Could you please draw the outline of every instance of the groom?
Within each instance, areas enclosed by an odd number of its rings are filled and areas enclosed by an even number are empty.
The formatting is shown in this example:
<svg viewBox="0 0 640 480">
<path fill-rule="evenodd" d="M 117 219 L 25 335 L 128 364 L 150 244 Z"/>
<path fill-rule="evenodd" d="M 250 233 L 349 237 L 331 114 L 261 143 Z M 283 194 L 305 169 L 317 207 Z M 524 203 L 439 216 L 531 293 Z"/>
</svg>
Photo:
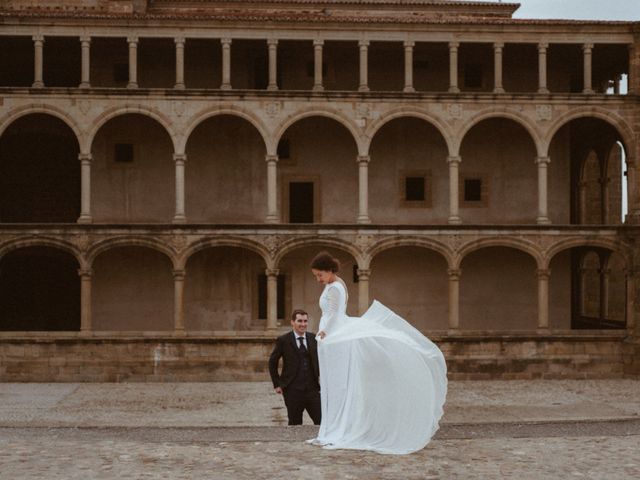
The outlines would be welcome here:
<svg viewBox="0 0 640 480">
<path fill-rule="evenodd" d="M 301 425 L 305 408 L 315 425 L 320 424 L 321 417 L 319 375 L 317 344 L 314 334 L 307 332 L 308 322 L 308 314 L 302 310 L 295 310 L 292 314 L 291 324 L 294 330 L 277 338 L 275 347 L 269 359 L 269 369 L 275 392 L 283 395 L 288 414 L 288 425 Z M 278 363 L 281 357 L 283 361 L 283 366 L 281 374 L 278 373 Z"/>
</svg>

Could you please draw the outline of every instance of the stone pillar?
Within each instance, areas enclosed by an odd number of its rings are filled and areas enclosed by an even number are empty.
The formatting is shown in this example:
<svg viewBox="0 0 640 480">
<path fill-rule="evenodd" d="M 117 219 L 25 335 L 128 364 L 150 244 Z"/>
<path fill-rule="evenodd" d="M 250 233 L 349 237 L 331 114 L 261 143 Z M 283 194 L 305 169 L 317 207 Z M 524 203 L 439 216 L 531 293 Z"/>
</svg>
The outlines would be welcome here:
<svg viewBox="0 0 640 480">
<path fill-rule="evenodd" d="M 91 36 L 84 36 L 80 37 L 81 47 L 81 82 L 78 88 L 90 88 L 90 52 Z"/>
<path fill-rule="evenodd" d="M 174 335 L 185 335 L 184 316 L 184 290 L 185 270 L 173 270 L 174 286 Z"/>
<path fill-rule="evenodd" d="M 362 315 L 366 312 L 369 307 L 369 289 L 370 269 L 357 269 L 358 279 L 358 295 L 359 293 L 358 302 L 358 314 Z"/>
<path fill-rule="evenodd" d="M 549 329 L 549 287 L 550 269 L 537 269 L 538 291 L 538 329 Z"/>
<path fill-rule="evenodd" d="M 184 70 L 185 39 L 182 37 L 178 37 L 174 39 L 175 43 L 176 55 L 176 82 L 173 89 L 185 89 Z"/>
<path fill-rule="evenodd" d="M 358 91 L 363 92 L 369 92 L 368 79 L 368 51 L 369 41 L 361 40 L 359 43 L 359 63 L 360 81 Z"/>
<path fill-rule="evenodd" d="M 359 212 L 357 220 L 357 223 L 364 224 L 371 223 L 368 212 L 368 165 L 370 160 L 370 156 L 358 156 L 357 161 L 359 169 Z"/>
<path fill-rule="evenodd" d="M 91 335 L 92 331 L 92 294 L 91 290 L 92 286 L 92 269 L 79 269 L 78 273 L 80 277 L 81 285 L 80 299 L 81 303 L 81 316 L 80 335 Z"/>
<path fill-rule="evenodd" d="M 138 37 L 132 36 L 127 39 L 129 47 L 129 81 L 126 87 L 132 89 L 138 88 L 137 69 L 137 57 Z"/>
<path fill-rule="evenodd" d="M 313 91 L 324 91 L 323 80 L 323 49 L 324 41 L 319 39 L 313 40 L 314 52 L 314 80 Z"/>
<path fill-rule="evenodd" d="M 268 51 L 268 83 L 267 90 L 271 90 L 273 91 L 278 90 L 277 79 L 277 51 L 278 39 L 267 39 Z"/>
<path fill-rule="evenodd" d="M 404 48 L 405 84 L 403 91 L 408 93 L 415 92 L 415 89 L 413 85 L 413 50 L 416 42 L 410 41 L 404 41 Z"/>
<path fill-rule="evenodd" d="M 458 330 L 459 326 L 459 284 L 461 272 L 461 269 L 448 269 L 448 321 L 450 330 Z"/>
<path fill-rule="evenodd" d="M 494 93 L 504 93 L 505 91 L 503 87 L 503 53 L 504 43 L 500 42 L 497 42 L 493 44 L 494 50 Z"/>
<path fill-rule="evenodd" d="M 277 202 L 277 169 L 278 155 L 266 155 L 267 169 L 267 212 L 266 223 L 274 224 L 280 221 Z"/>
<path fill-rule="evenodd" d="M 43 74 L 43 48 L 45 39 L 43 35 L 35 35 L 32 37 L 34 44 L 34 81 L 32 85 L 33 88 L 40 88 L 44 87 Z"/>
<path fill-rule="evenodd" d="M 81 211 L 77 223 L 92 223 L 91 208 L 91 167 L 92 157 L 91 153 L 85 154 L 80 153 L 78 157 L 81 164 Z"/>
<path fill-rule="evenodd" d="M 635 296 L 635 281 L 633 273 L 630 269 L 625 269 L 626 287 L 626 322 L 628 331 L 633 332 L 635 327 L 635 304 L 634 300 Z"/>
<path fill-rule="evenodd" d="M 447 160 L 449 167 L 449 208 L 450 212 L 448 220 L 448 224 L 462 224 L 459 214 L 459 165 L 461 161 L 461 156 L 449 156 Z"/>
<path fill-rule="evenodd" d="M 538 46 L 538 93 L 546 94 L 550 92 L 547 87 L 547 53 L 548 43 L 539 43 Z"/>
<path fill-rule="evenodd" d="M 600 269 L 599 273 L 600 275 L 600 312 L 599 312 L 601 320 L 603 320 L 607 318 L 609 311 L 609 295 L 610 275 L 611 269 Z"/>
<path fill-rule="evenodd" d="M 461 91 L 458 87 L 458 54 L 459 42 L 449 42 L 449 60 L 450 66 L 449 93 L 458 93 Z"/>
<path fill-rule="evenodd" d="M 548 165 L 550 162 L 550 157 L 537 157 L 536 162 L 538 169 L 538 214 L 536 220 L 538 224 L 549 224 L 551 223 L 548 217 L 548 171 Z"/>
<path fill-rule="evenodd" d="M 175 223 L 186 223 L 185 204 L 185 166 L 187 158 L 185 154 L 174 154 L 173 159 L 175 163 L 175 213 L 172 222 Z"/>
<path fill-rule="evenodd" d="M 280 271 L 276 269 L 266 269 L 267 283 L 267 330 L 273 331 L 277 329 L 277 279 Z"/>
<path fill-rule="evenodd" d="M 587 186 L 587 182 L 583 181 L 578 182 L 579 196 L 579 203 L 578 220 L 579 224 L 586 224 L 586 210 L 587 206 L 586 196 Z"/>
<path fill-rule="evenodd" d="M 221 39 L 222 53 L 222 83 L 220 88 L 223 90 L 229 90 L 232 88 L 231 83 L 231 46 L 232 40 L 228 38 Z"/>
<path fill-rule="evenodd" d="M 587 43 L 583 45 L 583 61 L 584 71 L 583 75 L 584 79 L 583 88 L 583 94 L 593 94 L 594 92 L 592 85 L 592 56 L 593 44 Z"/>
</svg>

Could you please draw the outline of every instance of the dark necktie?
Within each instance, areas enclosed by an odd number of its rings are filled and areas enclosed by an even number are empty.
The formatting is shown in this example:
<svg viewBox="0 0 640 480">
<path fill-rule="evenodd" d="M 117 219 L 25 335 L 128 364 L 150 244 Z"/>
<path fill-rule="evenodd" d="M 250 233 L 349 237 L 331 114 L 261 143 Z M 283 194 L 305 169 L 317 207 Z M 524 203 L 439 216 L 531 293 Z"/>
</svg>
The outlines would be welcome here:
<svg viewBox="0 0 640 480">
<path fill-rule="evenodd" d="M 304 341 L 304 337 L 297 337 L 299 342 L 300 342 L 299 348 L 300 352 L 305 353 L 307 349 L 306 348 L 303 339 Z"/>
</svg>

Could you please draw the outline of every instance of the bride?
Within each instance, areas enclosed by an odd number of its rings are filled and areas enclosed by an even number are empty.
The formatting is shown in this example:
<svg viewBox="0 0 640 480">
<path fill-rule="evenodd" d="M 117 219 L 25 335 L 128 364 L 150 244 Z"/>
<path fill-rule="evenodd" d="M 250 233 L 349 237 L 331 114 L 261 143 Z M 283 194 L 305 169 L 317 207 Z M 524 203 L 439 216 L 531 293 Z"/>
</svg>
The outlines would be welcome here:
<svg viewBox="0 0 640 480">
<path fill-rule="evenodd" d="M 316 279 L 325 286 L 319 301 L 322 313 L 317 337 L 320 373 L 322 418 L 318 437 L 308 442 L 334 449 L 359 449 L 391 454 L 405 454 L 423 449 L 438 429 L 447 390 L 446 365 L 441 350 L 407 322 L 376 300 L 362 317 L 347 317 L 346 312 L 348 293 L 343 280 L 337 276 L 339 261 L 326 252 L 321 252 L 312 260 L 311 269 Z"/>
</svg>

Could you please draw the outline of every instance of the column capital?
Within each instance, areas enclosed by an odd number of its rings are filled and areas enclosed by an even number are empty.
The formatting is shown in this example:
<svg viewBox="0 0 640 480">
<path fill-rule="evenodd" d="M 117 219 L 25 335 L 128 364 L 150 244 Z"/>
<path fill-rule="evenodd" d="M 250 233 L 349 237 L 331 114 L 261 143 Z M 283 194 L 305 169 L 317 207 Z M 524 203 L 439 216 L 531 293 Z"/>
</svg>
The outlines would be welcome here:
<svg viewBox="0 0 640 480">
<path fill-rule="evenodd" d="M 361 49 L 366 48 L 370 45 L 370 41 L 368 40 L 359 40 L 358 44 L 360 48 Z"/>
<path fill-rule="evenodd" d="M 171 271 L 174 279 L 174 281 L 182 281 L 185 279 L 186 271 L 183 269 L 175 269 Z"/>
<path fill-rule="evenodd" d="M 449 277 L 449 279 L 454 281 L 458 281 L 461 275 L 462 270 L 459 268 L 455 269 L 447 269 L 447 273 Z"/>
<path fill-rule="evenodd" d="M 88 35 L 83 35 L 85 36 L 80 36 L 79 39 L 82 44 L 90 44 L 92 39 L 92 37 Z"/>
<path fill-rule="evenodd" d="M 178 153 L 180 154 L 175 153 L 174 152 L 173 157 L 174 162 L 179 163 L 185 163 L 187 160 L 187 155 L 184 153 Z"/>
<path fill-rule="evenodd" d="M 78 154 L 78 158 L 82 164 L 87 163 L 89 163 L 90 164 L 92 160 L 92 154 L 90 153 L 82 153 Z"/>
<path fill-rule="evenodd" d="M 505 42 L 494 42 L 493 45 L 494 50 L 503 49 L 505 44 L 503 43 Z"/>
<path fill-rule="evenodd" d="M 277 163 L 279 160 L 279 158 L 277 154 L 275 155 L 268 155 L 268 153 L 265 157 L 265 161 L 268 163 L 272 163 L 270 162 Z"/>
<path fill-rule="evenodd" d="M 589 51 L 589 52 L 594 48 L 594 44 L 592 43 L 584 43 L 582 46 L 582 50 L 586 52 Z"/>
<path fill-rule="evenodd" d="M 278 44 L 278 39 L 274 38 L 268 38 L 267 41 L 267 45 L 270 46 L 277 46 Z"/>
<path fill-rule="evenodd" d="M 408 48 L 413 48 L 415 45 L 415 41 L 409 40 L 405 40 L 403 44 L 406 50 Z"/>
<path fill-rule="evenodd" d="M 220 41 L 223 46 L 227 45 L 231 45 L 232 43 L 232 39 L 230 38 L 221 38 Z"/>
<path fill-rule="evenodd" d="M 184 45 L 186 41 L 185 37 L 181 36 L 174 38 L 174 42 L 176 45 L 177 46 L 184 46 Z"/>
<path fill-rule="evenodd" d="M 549 47 L 549 43 L 547 42 L 540 42 L 537 44 L 538 52 L 541 53 L 545 53 L 546 51 Z"/>
<path fill-rule="evenodd" d="M 550 162 L 550 157 L 546 156 L 538 156 L 537 158 L 536 156 L 535 163 L 537 165 L 548 165 Z"/>
<path fill-rule="evenodd" d="M 267 268 L 269 269 L 265 269 L 265 275 L 268 277 L 276 277 L 280 274 L 280 270 L 278 269 L 271 269 Z"/>
<path fill-rule="evenodd" d="M 447 159 L 447 163 L 450 164 L 458 164 L 462 162 L 461 156 L 448 156 Z"/>
<path fill-rule="evenodd" d="M 369 280 L 371 272 L 371 270 L 369 269 L 359 269 L 358 267 L 357 272 L 357 273 L 359 280 L 363 280 L 365 281 Z"/>
<path fill-rule="evenodd" d="M 548 269 L 537 269 L 536 271 L 536 275 L 539 281 L 540 280 L 549 280 L 551 274 L 551 270 L 547 268 Z"/>
<path fill-rule="evenodd" d="M 368 155 L 358 155 L 356 160 L 358 164 L 368 164 L 370 161 L 370 156 Z"/>
<path fill-rule="evenodd" d="M 39 42 L 43 43 L 45 42 L 45 38 L 44 35 L 40 34 L 37 34 L 32 36 L 32 40 L 35 42 Z"/>
<path fill-rule="evenodd" d="M 89 279 L 92 277 L 93 271 L 91 268 L 81 268 L 77 270 L 78 275 L 83 279 Z"/>
<path fill-rule="evenodd" d="M 313 45 L 316 47 L 322 47 L 324 44 L 324 39 L 314 39 L 313 41 Z"/>
<path fill-rule="evenodd" d="M 128 36 L 127 38 L 127 42 L 131 45 L 137 45 L 137 44 L 139 41 L 139 37 L 137 36 Z"/>
<path fill-rule="evenodd" d="M 459 42 L 455 42 L 453 41 L 448 43 L 449 50 L 456 50 L 459 48 L 460 44 Z"/>
</svg>

